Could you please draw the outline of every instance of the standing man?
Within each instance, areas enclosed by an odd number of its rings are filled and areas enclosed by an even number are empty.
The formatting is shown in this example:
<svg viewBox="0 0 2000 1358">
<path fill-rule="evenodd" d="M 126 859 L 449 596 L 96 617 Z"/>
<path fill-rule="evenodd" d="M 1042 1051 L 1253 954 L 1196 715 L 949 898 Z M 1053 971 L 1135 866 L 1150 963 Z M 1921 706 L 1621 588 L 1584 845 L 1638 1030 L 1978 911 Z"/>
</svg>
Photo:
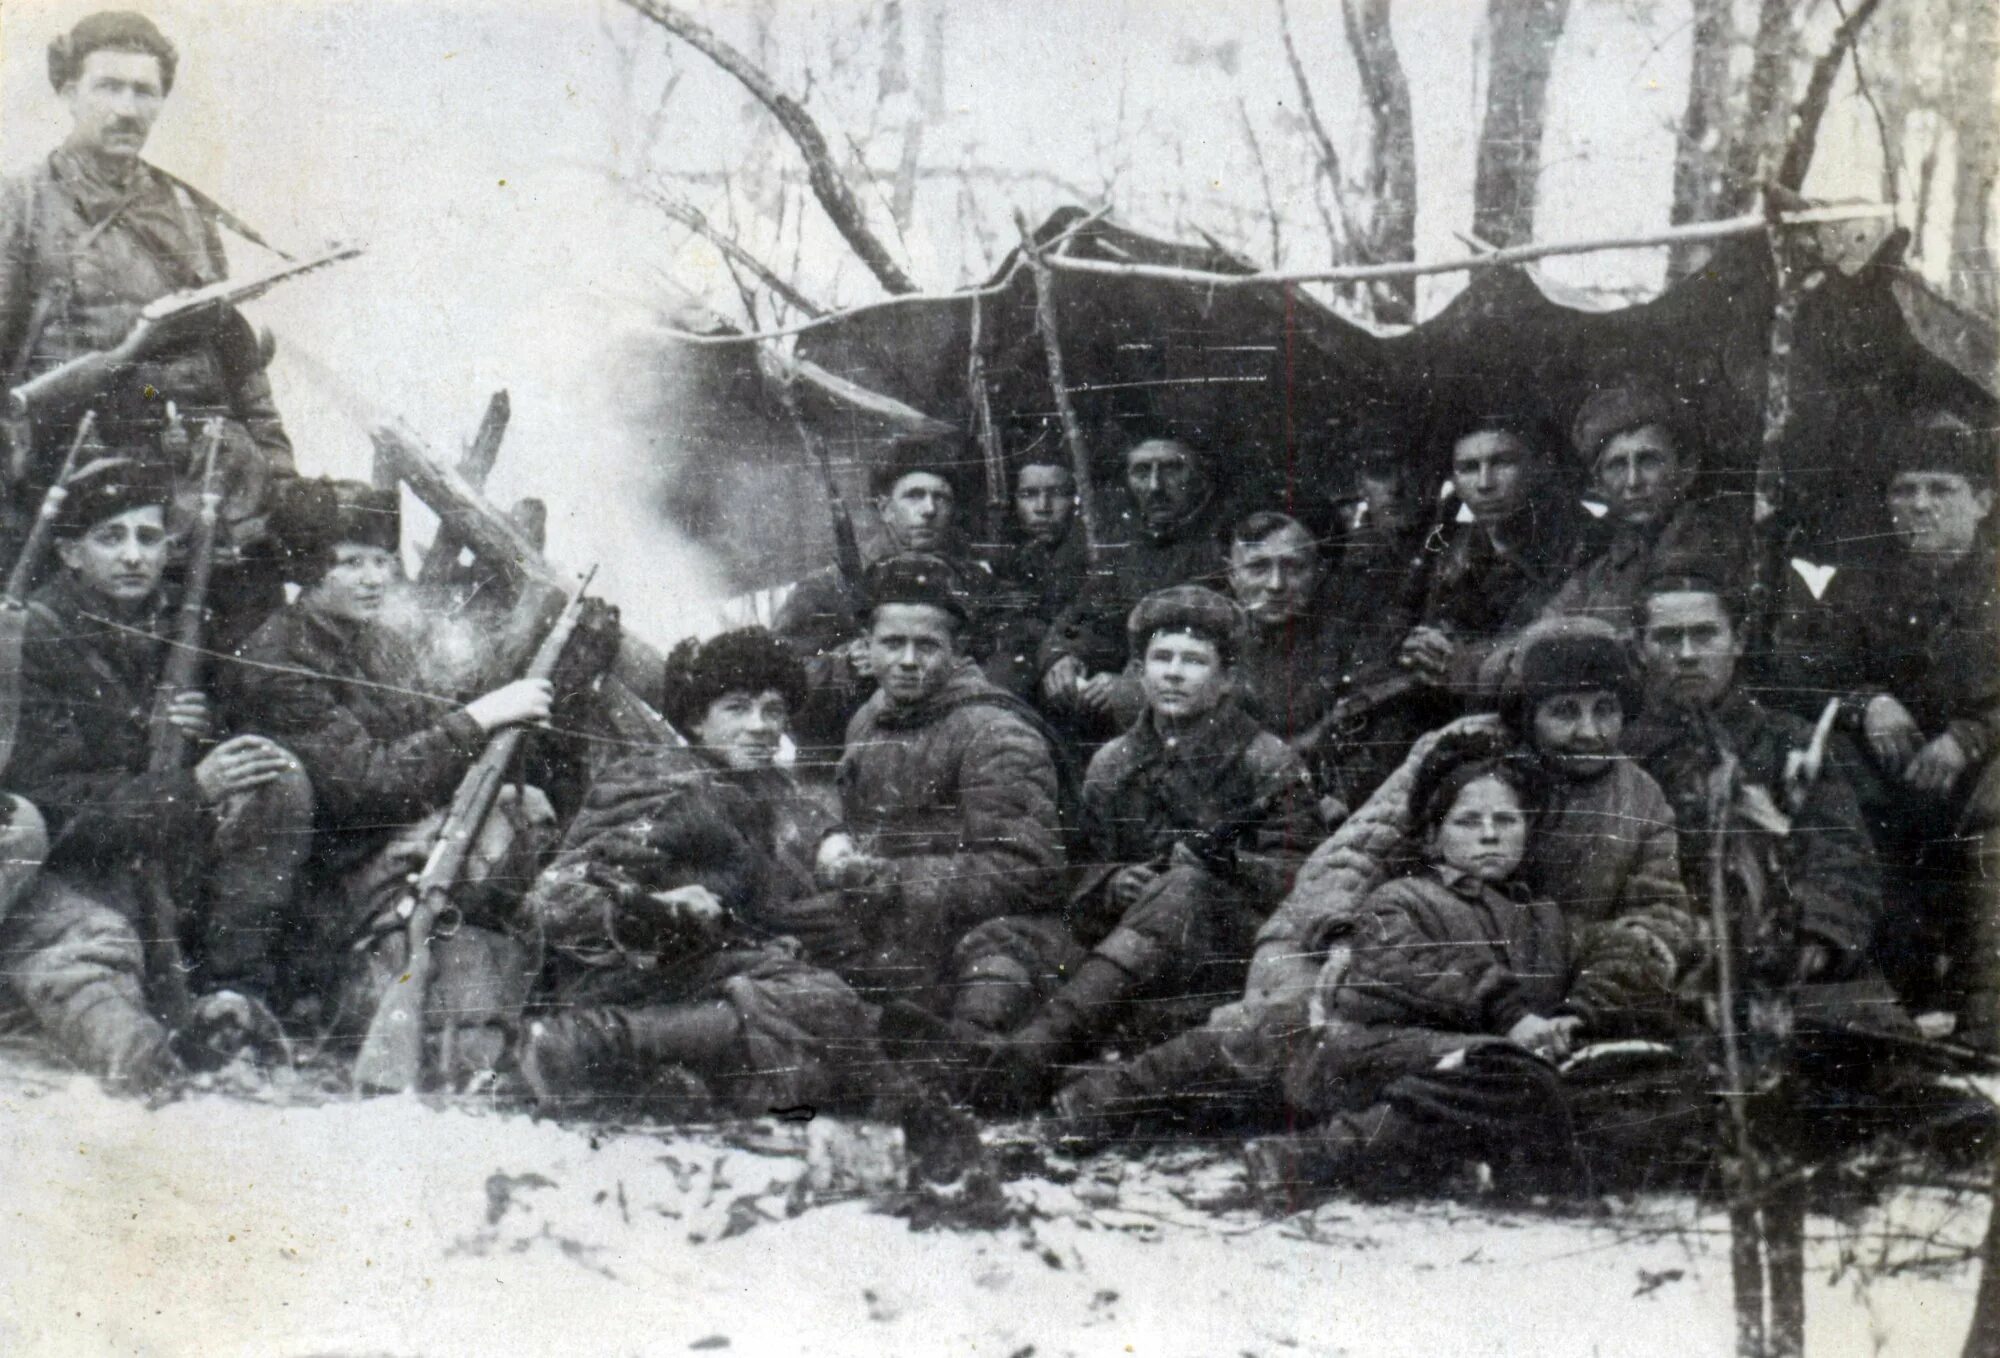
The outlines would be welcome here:
<svg viewBox="0 0 2000 1358">
<path fill-rule="evenodd" d="M 1124 456 L 1124 475 L 1131 540 L 1107 552 L 1107 563 L 1049 629 L 1040 654 L 1043 704 L 1068 728 L 1098 742 L 1127 727 L 1144 705 L 1137 678 L 1126 673 L 1129 656 L 1125 624 L 1132 608 L 1145 596 L 1174 585 L 1213 579 L 1217 571 L 1211 504 L 1214 492 L 1213 470 L 1208 458 L 1180 439 L 1156 437 L 1133 443 Z"/>
<path fill-rule="evenodd" d="M 206 197 L 140 158 L 150 132 L 174 84 L 179 54 L 149 18 L 109 10 L 88 16 L 48 47 L 48 76 L 71 116 L 71 134 L 42 164 L 0 186 L 0 373 L 9 386 L 84 354 L 118 349 L 146 305 L 168 294 L 220 282 L 228 270 L 218 226 L 262 242 Z M 225 432 L 216 467 L 223 488 L 224 550 L 211 592 L 228 641 L 283 599 L 263 544 L 262 520 L 272 480 L 293 475 L 293 452 L 273 400 L 258 340 L 238 313 L 231 311 L 194 329 L 179 328 L 144 346 L 92 402 L 110 439 L 186 475 L 186 448 L 167 418 L 170 404 L 184 421 L 220 418 Z M 24 514 L 38 503 L 81 408 L 33 411 L 32 448 L 13 450 L 12 503 Z"/>
<path fill-rule="evenodd" d="M 863 641 L 864 581 L 844 579 L 837 564 L 800 580 L 776 616 L 771 629 L 806 666 L 808 700 L 794 716 L 793 734 L 801 743 L 801 767 L 828 766 L 837 759 L 846 724 L 874 688 Z M 961 475 L 968 465 L 962 444 L 954 440 L 908 439 L 897 442 L 870 469 L 870 491 L 885 547 L 876 559 L 906 553 L 924 553 L 947 559 L 958 574 L 962 593 L 976 607 L 988 592 L 991 570 L 968 554 L 960 529 Z"/>
<path fill-rule="evenodd" d="M 1714 502 L 1690 498 L 1699 470 L 1694 437 L 1683 405 L 1663 387 L 1635 380 L 1595 391 L 1581 406 L 1572 425 L 1571 444 L 1587 469 L 1592 491 L 1605 504 L 1612 534 L 1607 546 L 1565 582 L 1545 611 L 1551 616 L 1578 615 L 1598 617 L 1621 629 L 1630 627 L 1631 614 L 1657 557 L 1697 555 L 1720 563 L 1734 575 L 1741 569 L 1741 544 L 1748 536 L 1742 514 L 1732 523 Z"/>
<path fill-rule="evenodd" d="M 1060 452 L 1051 445 L 1029 450 L 1016 472 L 1012 500 L 1016 538 L 997 562 L 992 651 L 985 670 L 995 684 L 1029 701 L 1035 697 L 1038 652 L 1042 638 L 1061 611 L 1079 595 L 1087 579 L 1088 547 L 1076 515 L 1078 500 L 1072 471 Z"/>
<path fill-rule="evenodd" d="M 45 881 L 22 907 L 36 948 L 59 947 L 82 932 L 101 935 L 106 947 L 78 965 L 143 971 L 137 932 L 152 921 L 147 877 L 156 869 L 180 909 L 196 1004 L 194 1041 L 221 1040 L 223 1026 L 256 1027 L 255 1007 L 275 999 L 279 934 L 289 924 L 297 877 L 311 844 L 312 792 L 298 760 L 262 734 L 217 740 L 221 725 L 204 691 L 174 694 L 162 714 L 202 751 L 190 769 L 154 770 L 148 766 L 157 687 L 168 658 L 172 611 L 162 583 L 169 551 L 167 478 L 156 465 L 117 457 L 96 462 L 74 475 L 54 532 L 60 571 L 30 602 L 22 650 L 22 732 L 9 773 L 47 819 L 50 847 Z M 91 1032 L 71 1055 L 88 1067 L 115 1069 L 99 1044 L 124 1045 L 125 1035 Z M 59 1036 L 69 1025 L 55 1013 L 37 1014 Z"/>
<path fill-rule="evenodd" d="M 1941 411 L 1923 411 L 1890 430 L 1890 474 L 1884 490 L 1894 540 L 1886 553 L 1838 569 L 1821 608 L 1822 634 L 1799 648 L 1803 692 L 1841 697 L 1841 725 L 1859 738 L 1862 755 L 1856 786 L 1889 881 L 1890 894 L 1880 951 L 1891 980 L 1912 1007 L 1956 1009 L 1962 1035 L 1990 1049 L 2000 1040 L 2000 930 L 1981 891 L 2000 863 L 2000 780 L 1993 755 L 2000 746 L 2000 576 L 1991 535 L 1995 466 L 1990 436 Z"/>
</svg>

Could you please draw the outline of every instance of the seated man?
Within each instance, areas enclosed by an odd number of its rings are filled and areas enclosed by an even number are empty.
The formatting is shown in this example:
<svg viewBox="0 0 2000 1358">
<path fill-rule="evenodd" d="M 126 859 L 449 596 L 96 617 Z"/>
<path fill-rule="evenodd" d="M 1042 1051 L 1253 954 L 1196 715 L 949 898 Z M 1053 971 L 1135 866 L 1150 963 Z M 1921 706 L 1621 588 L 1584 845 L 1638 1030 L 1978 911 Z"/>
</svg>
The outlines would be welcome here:
<svg viewBox="0 0 2000 1358">
<path fill-rule="evenodd" d="M 1211 590 L 1186 584 L 1150 595 L 1132 612 L 1130 648 L 1140 658 L 1147 706 L 1129 731 L 1104 747 L 1093 759 L 1084 786 L 1084 824 L 1090 864 L 1072 899 L 1073 930 L 1092 950 L 1037 1016 L 998 1045 L 1003 1070 L 994 1090 L 1002 1100 L 1032 1100 L 1054 1065 L 1117 1031 L 1140 1046 L 1163 1040 L 1202 1018 L 1218 996 L 1240 993 L 1252 939 L 1320 832 L 1304 763 L 1279 739 L 1261 728 L 1232 698 L 1233 665 L 1246 632 L 1242 609 Z"/>
<path fill-rule="evenodd" d="M 821 772 L 837 758 L 847 723 L 874 689 L 866 667 L 861 614 L 865 611 L 864 582 L 845 580 L 836 565 L 801 579 L 777 614 L 771 629 L 806 666 L 809 700 L 795 716 L 794 735 L 801 743 L 801 767 Z M 908 439 L 895 444 L 869 468 L 869 486 L 885 549 L 874 559 L 915 551 L 943 556 L 958 570 L 965 593 L 977 603 L 983 600 L 992 576 L 986 564 L 969 556 L 960 527 L 960 507 L 965 500 L 960 476 L 971 464 L 960 442 Z"/>
<path fill-rule="evenodd" d="M 1431 530 L 1436 484 L 1427 484 L 1401 434 L 1385 425 L 1359 431 L 1345 483 L 1348 489 L 1337 524 L 1338 550 L 1326 589 L 1327 605 L 1333 617 L 1352 634 L 1350 645 L 1358 665 L 1387 663 L 1402 637 L 1391 633 L 1384 605 L 1400 596 Z"/>
<path fill-rule="evenodd" d="M 632 752 L 599 772 L 556 857 L 526 896 L 518 926 L 544 958 L 543 1004 L 520 1047 L 519 1069 L 544 1105 L 616 1095 L 644 1097 L 670 1072 L 691 1072 L 736 1113 L 759 1116 L 775 1108 L 854 1101 L 882 1071 L 860 1067 L 875 1049 L 876 1014 L 838 977 L 807 962 L 787 925 L 786 904 L 816 894 L 811 857 L 826 819 L 774 761 L 792 706 L 805 697 L 801 664 L 762 628 L 751 628 L 676 647 L 667 665 L 667 716 L 693 743 Z"/>
<path fill-rule="evenodd" d="M 1181 439 L 1148 437 L 1132 445 L 1123 456 L 1129 541 L 1106 546 L 1104 563 L 1050 628 L 1039 655 L 1042 703 L 1062 727 L 1093 744 L 1119 733 L 1135 719 L 1143 704 L 1136 676 L 1128 672 L 1126 619 L 1143 597 L 1176 584 L 1213 580 L 1219 574 L 1215 542 L 1213 469 L 1209 458 Z"/>
<path fill-rule="evenodd" d="M 1571 444 L 1588 469 L 1591 491 L 1605 503 L 1612 534 L 1609 544 L 1561 586 L 1544 611 L 1553 617 L 1573 614 L 1602 618 L 1621 630 L 1631 626 L 1631 614 L 1657 556 L 1698 554 L 1721 563 L 1733 574 L 1741 571 L 1739 544 L 1748 538 L 1747 509 L 1732 515 L 1718 503 L 1689 498 L 1700 469 L 1687 411 L 1673 395 L 1655 384 L 1633 381 L 1595 391 L 1580 407 L 1572 425 Z"/>
<path fill-rule="evenodd" d="M 402 973 L 408 940 L 397 906 L 429 852 L 457 786 L 496 730 L 549 719 L 553 693 L 549 680 L 516 680 L 464 704 L 424 692 L 412 648 L 382 622 L 384 607 L 400 579 L 400 512 L 396 494 L 349 481 L 295 482 L 274 523 L 289 581 L 301 587 L 296 601 L 275 613 L 239 648 L 231 702 L 241 721 L 287 742 L 309 774 L 318 813 L 308 910 L 294 939 L 296 984 L 324 1008 L 319 1020 L 338 1038 L 359 1037 L 383 992 Z M 552 836 L 553 813 L 540 790 L 508 788 L 485 823 L 457 897 L 465 925 L 435 944 L 431 1006 L 457 1021 L 455 1079 L 490 1070 L 505 1048 L 505 1026 L 525 999 L 530 963 L 505 926 L 521 884 L 534 880 L 540 850 Z"/>
<path fill-rule="evenodd" d="M 990 680 L 1027 701 L 1034 699 L 1039 675 L 1037 660 L 1041 640 L 1060 612 L 1079 595 L 1087 579 L 1087 542 L 1077 515 L 1077 495 L 1072 471 L 1056 444 L 1046 442 L 1025 454 L 1016 472 L 1012 501 L 1016 538 L 996 560 L 992 651 L 985 668 Z"/>
<path fill-rule="evenodd" d="M 1306 732 L 1324 712 L 1347 673 L 1349 631 L 1330 614 L 1321 590 L 1325 573 L 1318 543 L 1298 520 L 1269 510 L 1247 515 L 1231 529 L 1227 571 L 1229 588 L 1248 623 L 1233 669 L 1244 708 L 1261 726 L 1287 741 Z"/>
<path fill-rule="evenodd" d="M 32 947 L 63 949 L 87 933 L 102 940 L 78 965 L 122 973 L 112 988 L 125 990 L 143 970 L 137 941 L 154 926 L 163 894 L 177 913 L 195 1008 L 180 1036 L 189 1055 L 212 1044 L 231 1049 L 253 1034 L 273 1035 L 267 1005 L 276 1000 L 275 940 L 290 921 L 296 878 L 311 845 L 312 792 L 298 760 L 260 733 L 216 741 L 218 721 L 205 693 L 197 689 L 162 696 L 157 692 L 169 656 L 172 610 L 162 582 L 171 546 L 165 521 L 170 488 L 166 473 L 134 460 L 113 457 L 93 463 L 74 475 L 53 530 L 60 568 L 30 601 L 22 648 L 21 725 L 9 776 L 46 818 L 49 837 L 48 874 L 19 910 Z M 64 1018 L 56 990 L 20 988 L 44 1028 L 79 1040 L 66 1054 L 87 1067 L 106 1071 L 125 1062 L 100 1045 L 129 1046 L 128 1036 Z M 155 720 L 171 723 L 199 752 L 191 767 L 162 767 L 151 755 Z"/>
<path fill-rule="evenodd" d="M 1058 808 L 1063 793 L 1051 736 L 1033 710 L 989 683 L 963 652 L 970 611 L 950 562 L 913 553 L 879 562 L 869 573 L 868 660 L 880 686 L 850 723 L 837 777 L 842 827 L 821 848 L 818 876 L 844 909 L 822 935 L 808 918 L 788 919 L 814 961 L 834 969 L 870 999 L 899 999 L 934 1016 L 948 1015 L 986 1032 L 1018 1025 L 1035 998 L 1047 992 L 1075 949 L 1057 916 L 1065 854 Z"/>
<path fill-rule="evenodd" d="M 1890 884 L 1890 902 L 1877 950 L 1896 988 L 1913 1007 L 1956 1009 L 1962 1036 L 1990 1049 L 2000 1043 L 2000 934 L 1980 887 L 1994 876 L 2000 820 L 2000 663 L 2000 570 L 1988 531 L 1994 499 L 1994 455 L 1988 438 L 1942 412 L 1924 413 L 1893 430 L 1885 498 L 1895 537 L 1887 554 L 1839 568 L 1826 592 L 1815 635 L 1797 648 L 1801 692 L 1841 697 L 1840 726 L 1862 738 L 1856 788 Z"/>
<path fill-rule="evenodd" d="M 1801 1030 L 1915 1035 L 1914 1027 L 1876 971 L 1869 952 L 1880 910 L 1880 874 L 1851 783 L 1839 759 L 1822 756 L 1815 767 L 1813 729 L 1800 718 L 1764 707 L 1736 682 L 1743 645 L 1741 597 L 1723 580 L 1727 572 L 1699 559 L 1658 560 L 1638 606 L 1637 627 L 1646 680 L 1646 711 L 1627 734 L 1628 747 L 1665 794 L 1678 822 L 1684 884 L 1707 920 L 1714 909 L 1710 887 L 1719 863 L 1731 888 L 1724 915 L 1748 969 L 1742 984 L 1790 993 Z M 1713 799 L 1718 771 L 1733 762 L 1739 791 L 1725 811 L 1733 829 L 1718 843 Z"/>
</svg>

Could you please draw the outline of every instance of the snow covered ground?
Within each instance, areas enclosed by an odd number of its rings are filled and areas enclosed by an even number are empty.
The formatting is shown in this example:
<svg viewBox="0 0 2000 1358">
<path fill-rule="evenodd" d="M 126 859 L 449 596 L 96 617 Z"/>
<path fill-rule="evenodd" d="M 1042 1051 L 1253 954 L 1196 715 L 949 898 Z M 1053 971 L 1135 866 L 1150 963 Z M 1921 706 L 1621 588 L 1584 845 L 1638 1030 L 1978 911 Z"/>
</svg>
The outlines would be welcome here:
<svg viewBox="0 0 2000 1358">
<path fill-rule="evenodd" d="M 1005 1185 L 1011 1223 L 993 1230 L 915 1229 L 886 1196 L 813 1195 L 805 1186 L 804 1130 L 590 1133 L 491 1109 L 430 1106 L 412 1099 L 281 1105 L 202 1094 L 154 1110 L 104 1097 L 88 1081 L 11 1067 L 0 1088 L 0 1352 L 9 1355 L 493 1355 L 742 1353 L 1035 1355 L 1542 1355 L 1546 1358 L 1728 1354 L 1732 1336 L 1724 1223 L 1675 1198 L 1601 1214 L 1561 1216 L 1451 1204 L 1389 1208 L 1340 1203 L 1279 1221 L 1226 1202 L 1237 1171 L 1231 1157 L 1196 1149 L 1050 1165 Z M 1857 1269 L 1886 1245 L 1910 1257 L 1909 1231 L 1937 1235 L 1936 1250 L 1976 1242 L 1984 1220 L 1979 1207 L 1908 1195 L 1864 1224 L 1816 1222 L 1808 1352 L 1814 1356 L 1956 1354 L 1971 1312 L 1972 1273 L 1961 1265 L 1857 1281 Z"/>
</svg>

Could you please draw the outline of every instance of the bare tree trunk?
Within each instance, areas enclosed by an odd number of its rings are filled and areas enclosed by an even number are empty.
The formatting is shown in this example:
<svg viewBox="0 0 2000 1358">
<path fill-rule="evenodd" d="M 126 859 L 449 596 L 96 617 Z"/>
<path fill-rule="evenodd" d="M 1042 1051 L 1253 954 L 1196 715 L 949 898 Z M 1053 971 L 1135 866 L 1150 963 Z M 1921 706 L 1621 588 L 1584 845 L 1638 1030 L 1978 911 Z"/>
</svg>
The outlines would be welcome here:
<svg viewBox="0 0 2000 1358">
<path fill-rule="evenodd" d="M 1680 224 L 1708 219 L 1720 195 L 1731 99 L 1730 55 L 1734 34 L 1731 0 L 1692 0 L 1692 45 L 1688 92 L 1678 135 L 1674 165 L 1670 222 Z M 1685 276 L 1708 251 L 1705 245 L 1685 245 L 1673 249 L 1667 271 L 1670 280 Z"/>
<path fill-rule="evenodd" d="M 811 188 L 831 221 L 886 291 L 899 294 L 915 292 L 917 288 L 868 225 L 863 210 L 835 164 L 823 133 L 801 103 L 780 91 L 765 70 L 680 9 L 662 0 L 623 0 L 628 6 L 701 52 L 746 87 L 775 117 L 806 160 Z"/>
<path fill-rule="evenodd" d="M 1983 1265 L 1972 1319 L 1961 1358 L 2000 1358 L 2000 1196 L 1996 1196 L 1981 1253 Z M 2000 1188 L 2000 1158 L 1996 1158 L 1993 1182 Z"/>
<path fill-rule="evenodd" d="M 1954 101 L 1956 109 L 1957 153 L 1952 223 L 1949 284 L 1952 297 L 1990 319 L 2000 314 L 2000 296 L 1996 296 L 1995 257 L 1991 235 L 1991 209 L 2000 144 L 1996 143 L 1996 61 L 2000 61 L 2000 12 L 1990 0 L 1973 0 L 1964 6 L 1965 28 L 1962 42 L 1957 47 Z"/>
<path fill-rule="evenodd" d="M 1473 235 L 1501 247 L 1529 242 L 1533 233 L 1547 90 L 1555 49 L 1566 19 L 1569 0 L 1489 0 L 1488 23 L 1491 44 L 1485 112 L 1480 137 L 1474 189 L 1475 207 Z"/>
<path fill-rule="evenodd" d="M 1371 202 L 1368 235 L 1370 259 L 1383 262 L 1414 260 L 1417 205 L 1417 172 L 1410 90 L 1394 41 L 1388 0 L 1342 0 L 1347 39 L 1357 65 L 1373 125 L 1368 187 Z M 1416 280 L 1408 279 L 1377 286 L 1375 312 L 1380 320 L 1399 324 L 1415 320 Z"/>
<path fill-rule="evenodd" d="M 1794 118 L 1791 132 L 1775 175 L 1776 184 L 1795 193 L 1802 188 L 1816 148 L 1817 136 L 1838 72 L 1881 0 L 1863 0 L 1848 15 L 1837 30 L 1827 50 L 1815 62 Z"/>
<path fill-rule="evenodd" d="M 1735 215 L 1750 210 L 1757 201 L 1762 181 L 1774 172 L 1787 141 L 1786 126 L 1790 112 L 1791 67 L 1798 38 L 1798 9 L 1793 0 L 1761 0 L 1759 19 L 1741 117 L 1730 135 L 1724 158 L 1724 169 L 1714 208 L 1720 216 Z"/>
</svg>

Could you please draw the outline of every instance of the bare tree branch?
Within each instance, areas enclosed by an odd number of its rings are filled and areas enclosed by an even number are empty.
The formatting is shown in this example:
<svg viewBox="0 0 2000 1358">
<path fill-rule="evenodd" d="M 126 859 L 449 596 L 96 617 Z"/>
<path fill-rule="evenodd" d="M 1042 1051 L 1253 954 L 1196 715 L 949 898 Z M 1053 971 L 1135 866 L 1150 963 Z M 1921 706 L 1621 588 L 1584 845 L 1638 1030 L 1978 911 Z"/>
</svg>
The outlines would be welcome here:
<svg viewBox="0 0 2000 1358">
<path fill-rule="evenodd" d="M 1857 40 L 1862 29 L 1878 7 L 1880 0 L 1862 0 L 1861 4 L 1838 27 L 1828 48 L 1815 62 L 1795 115 L 1795 127 L 1786 146 L 1775 177 L 1778 184 L 1795 192 L 1802 188 L 1816 147 L 1817 135 L 1840 67 Z"/>
<path fill-rule="evenodd" d="M 1239 93 L 1236 103 L 1243 132 L 1259 177 L 1264 198 L 1271 243 L 1272 268 L 1282 268 L 1282 212 L 1277 201 L 1265 157 L 1243 97 Z"/>
<path fill-rule="evenodd" d="M 1373 124 L 1369 181 L 1371 219 L 1368 232 L 1368 249 L 1372 260 L 1389 261 L 1414 258 L 1418 194 L 1414 128 L 1410 91 L 1394 40 L 1388 0 L 1343 0 L 1342 7 L 1348 44 L 1356 64 Z M 1415 283 L 1395 280 L 1377 286 L 1375 314 L 1382 321 L 1405 322 L 1415 320 Z"/>
<path fill-rule="evenodd" d="M 916 286 L 869 227 L 858 201 L 836 168 L 826 138 L 804 106 L 779 90 L 766 72 L 689 15 L 663 0 L 622 0 L 632 9 L 698 50 L 739 81 L 772 113 L 805 158 L 814 194 L 841 235 L 887 291 L 898 294 L 916 292 Z"/>
<path fill-rule="evenodd" d="M 1354 218 L 1345 193 L 1345 183 L 1339 153 L 1318 111 L 1308 76 L 1295 44 L 1286 0 L 1276 0 L 1282 46 L 1299 96 L 1301 109 L 1319 153 L 1320 168 L 1329 183 L 1342 234 L 1357 257 L 1364 260 L 1369 259 L 1367 235 L 1364 227 Z"/>
<path fill-rule="evenodd" d="M 791 284 L 711 223 L 705 215 L 690 204 L 648 191 L 645 195 L 670 219 L 689 228 L 711 244 L 730 261 L 746 270 L 773 293 L 796 309 L 811 317 L 826 315 L 826 309 L 807 298 Z"/>
</svg>

